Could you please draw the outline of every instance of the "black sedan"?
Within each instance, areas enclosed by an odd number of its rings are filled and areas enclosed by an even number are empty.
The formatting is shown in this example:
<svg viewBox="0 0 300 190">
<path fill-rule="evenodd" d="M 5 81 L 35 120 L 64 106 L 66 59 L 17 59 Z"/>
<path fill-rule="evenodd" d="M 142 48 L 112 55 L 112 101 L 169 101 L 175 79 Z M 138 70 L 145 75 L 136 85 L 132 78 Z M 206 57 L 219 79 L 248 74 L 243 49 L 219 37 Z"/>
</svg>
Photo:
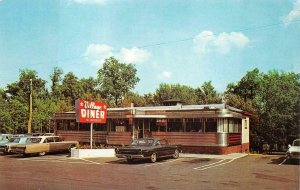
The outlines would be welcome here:
<svg viewBox="0 0 300 190">
<path fill-rule="evenodd" d="M 138 139 L 133 141 L 129 146 L 124 147 L 120 147 L 115 149 L 116 157 L 121 158 L 126 158 L 128 162 L 131 162 L 136 159 L 150 159 L 151 162 L 156 162 L 158 158 L 167 157 L 172 157 L 176 160 L 179 156 L 179 153 L 181 150 L 179 146 L 175 145 L 170 145 L 166 139 L 152 138 L 141 138 L 143 139 Z"/>
</svg>

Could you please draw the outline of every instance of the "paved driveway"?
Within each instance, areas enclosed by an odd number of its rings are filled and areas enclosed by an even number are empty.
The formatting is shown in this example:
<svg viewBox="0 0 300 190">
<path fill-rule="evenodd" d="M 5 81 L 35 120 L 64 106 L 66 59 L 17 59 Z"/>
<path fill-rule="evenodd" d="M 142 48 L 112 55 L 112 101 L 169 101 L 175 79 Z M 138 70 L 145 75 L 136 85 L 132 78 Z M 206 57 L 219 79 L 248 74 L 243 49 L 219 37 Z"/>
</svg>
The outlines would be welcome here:
<svg viewBox="0 0 300 190">
<path fill-rule="evenodd" d="M 240 155 L 235 155 L 219 157 L 182 155 L 179 159 L 163 159 L 156 163 L 138 161 L 128 165 L 125 159 L 107 158 L 81 159 L 72 159 L 63 153 L 59 155 L 47 155 L 43 157 L 21 157 L 12 155 L 8 156 L 0 156 L 0 187 L 4 189 L 107 189 L 150 189 L 154 190 L 159 189 L 299 189 L 299 163 L 282 163 L 285 157 L 275 156 L 264 156 L 258 155 L 254 156 Z"/>
</svg>

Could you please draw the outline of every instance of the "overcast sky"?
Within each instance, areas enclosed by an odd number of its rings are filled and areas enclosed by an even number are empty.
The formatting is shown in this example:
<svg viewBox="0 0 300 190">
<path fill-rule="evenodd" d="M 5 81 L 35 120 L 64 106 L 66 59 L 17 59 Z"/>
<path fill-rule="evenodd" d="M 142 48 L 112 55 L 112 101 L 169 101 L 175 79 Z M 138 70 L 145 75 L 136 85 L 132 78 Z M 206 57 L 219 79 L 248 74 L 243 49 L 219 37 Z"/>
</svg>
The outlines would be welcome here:
<svg viewBox="0 0 300 190">
<path fill-rule="evenodd" d="M 39 76 L 49 81 L 49 77 L 55 66 L 60 67 L 65 73 L 72 71 L 80 78 L 89 76 L 96 77 L 98 71 L 101 67 L 105 58 L 114 56 L 124 63 L 135 63 L 137 70 L 137 75 L 141 79 L 134 91 L 141 94 L 155 91 L 161 83 L 173 84 L 178 83 L 194 87 L 199 87 L 206 81 L 212 81 L 213 86 L 220 92 L 224 91 L 229 82 L 236 82 L 250 70 L 257 68 L 263 72 L 275 69 L 281 71 L 300 73 L 300 0 L 254 0 L 250 1 L 234 0 L 202 0 L 147 0 L 11 0 L 0 0 L 0 88 L 4 88 L 7 84 L 18 80 L 19 70 L 27 68 L 36 70 Z"/>
</svg>

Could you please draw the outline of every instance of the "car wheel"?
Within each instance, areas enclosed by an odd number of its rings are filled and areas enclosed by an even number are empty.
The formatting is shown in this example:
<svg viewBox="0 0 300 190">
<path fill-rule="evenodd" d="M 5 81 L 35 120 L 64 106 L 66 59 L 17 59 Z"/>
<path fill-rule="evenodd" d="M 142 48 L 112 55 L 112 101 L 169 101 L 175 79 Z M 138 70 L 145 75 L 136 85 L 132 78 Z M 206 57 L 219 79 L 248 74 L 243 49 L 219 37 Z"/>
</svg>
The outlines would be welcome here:
<svg viewBox="0 0 300 190">
<path fill-rule="evenodd" d="M 179 151 L 176 149 L 173 155 L 174 160 L 175 159 L 179 158 Z"/>
<path fill-rule="evenodd" d="M 157 154 L 156 153 L 152 153 L 151 158 L 150 158 L 152 163 L 155 163 L 157 160 Z"/>
<path fill-rule="evenodd" d="M 45 152 L 41 152 L 37 154 L 40 156 L 43 156 L 47 153 Z"/>
</svg>

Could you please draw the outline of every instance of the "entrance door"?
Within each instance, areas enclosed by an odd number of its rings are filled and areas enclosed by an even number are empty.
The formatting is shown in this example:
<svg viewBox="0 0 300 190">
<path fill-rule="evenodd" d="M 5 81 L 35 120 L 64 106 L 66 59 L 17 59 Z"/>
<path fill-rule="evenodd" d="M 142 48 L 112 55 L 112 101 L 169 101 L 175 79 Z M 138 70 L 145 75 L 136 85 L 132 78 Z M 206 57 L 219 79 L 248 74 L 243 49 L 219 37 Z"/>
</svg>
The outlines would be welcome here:
<svg viewBox="0 0 300 190">
<path fill-rule="evenodd" d="M 137 136 L 138 140 L 140 138 L 144 138 L 144 131 L 143 120 L 141 119 L 137 119 L 136 122 Z"/>
</svg>

